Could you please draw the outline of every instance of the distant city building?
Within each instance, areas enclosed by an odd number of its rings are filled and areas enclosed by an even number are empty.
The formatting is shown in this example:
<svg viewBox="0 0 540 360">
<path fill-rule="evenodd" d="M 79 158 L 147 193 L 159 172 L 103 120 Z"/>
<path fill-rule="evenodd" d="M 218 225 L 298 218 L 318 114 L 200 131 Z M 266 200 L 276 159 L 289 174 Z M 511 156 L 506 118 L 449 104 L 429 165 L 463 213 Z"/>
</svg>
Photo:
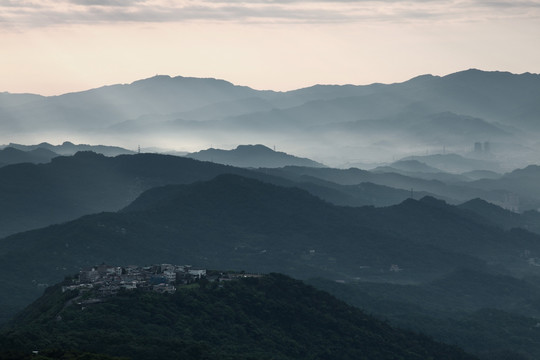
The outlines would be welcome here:
<svg viewBox="0 0 540 360">
<path fill-rule="evenodd" d="M 484 141 L 486 142 L 475 142 L 474 145 L 474 153 L 477 154 L 487 154 L 491 152 L 491 145 L 489 141 Z"/>
</svg>

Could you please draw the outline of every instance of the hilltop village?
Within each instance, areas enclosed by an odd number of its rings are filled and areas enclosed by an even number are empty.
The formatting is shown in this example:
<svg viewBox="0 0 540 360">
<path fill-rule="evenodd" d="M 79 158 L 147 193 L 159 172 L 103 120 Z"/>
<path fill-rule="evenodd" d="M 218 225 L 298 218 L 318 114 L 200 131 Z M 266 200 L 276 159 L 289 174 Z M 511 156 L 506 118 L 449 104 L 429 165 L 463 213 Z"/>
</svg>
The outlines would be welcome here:
<svg viewBox="0 0 540 360">
<path fill-rule="evenodd" d="M 137 289 L 147 291 L 152 291 L 160 293 L 174 293 L 178 287 L 191 284 L 202 279 L 209 281 L 229 281 L 244 277 L 261 277 L 257 274 L 212 272 L 212 274 L 208 274 L 206 269 L 202 269 L 194 268 L 189 265 L 182 265 L 160 264 L 142 267 L 132 265 L 124 267 L 116 266 L 111 266 L 103 264 L 86 269 L 80 271 L 78 275 L 73 278 L 70 285 L 62 286 L 62 292 L 73 290 L 80 290 L 84 291 L 93 290 L 98 299 L 116 295 L 121 291 L 129 291 Z"/>
</svg>

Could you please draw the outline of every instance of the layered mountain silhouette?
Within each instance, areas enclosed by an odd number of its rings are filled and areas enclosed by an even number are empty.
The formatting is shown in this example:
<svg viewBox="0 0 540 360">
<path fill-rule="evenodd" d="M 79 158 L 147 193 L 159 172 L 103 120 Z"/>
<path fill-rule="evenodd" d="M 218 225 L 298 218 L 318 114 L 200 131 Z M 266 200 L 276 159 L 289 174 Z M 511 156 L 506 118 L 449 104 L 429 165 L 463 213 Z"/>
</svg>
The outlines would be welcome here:
<svg viewBox="0 0 540 360">
<path fill-rule="evenodd" d="M 383 186 L 409 191 L 409 197 L 418 198 L 428 193 L 453 203 L 464 202 L 478 197 L 502 207 L 516 211 L 535 210 L 540 208 L 540 203 L 535 186 L 535 181 L 540 179 L 534 171 L 535 167 L 531 166 L 506 174 L 500 178 L 475 180 L 451 174 L 441 173 L 435 175 L 417 172 L 404 174 L 404 171 L 393 171 L 387 168 L 382 171 L 367 171 L 355 168 L 344 169 L 326 168 L 311 168 L 290 166 L 282 169 L 267 169 L 265 173 L 281 176 L 296 181 L 305 180 L 314 178 L 346 186 L 352 186 L 368 182 Z M 493 175 L 490 171 L 488 175 Z"/>
<path fill-rule="evenodd" d="M 69 156 L 81 151 L 90 151 L 107 156 L 115 156 L 125 154 L 134 154 L 135 152 L 130 150 L 115 146 L 80 144 L 74 144 L 68 141 L 66 141 L 59 145 L 53 145 L 46 142 L 35 145 L 26 145 L 10 143 L 8 147 L 28 152 L 34 151 L 40 149 L 44 149 L 59 155 Z"/>
<path fill-rule="evenodd" d="M 428 166 L 436 168 L 446 172 L 459 174 L 474 171 L 485 170 L 483 171 L 501 172 L 501 168 L 496 162 L 484 159 L 479 159 L 471 158 L 455 154 L 433 154 L 435 155 L 414 156 L 410 156 L 401 160 L 406 161 L 418 161 Z"/>
<path fill-rule="evenodd" d="M 84 297 L 96 296 L 91 289 L 84 294 L 73 291 L 62 293 L 62 284 L 52 287 L 37 301 L 22 312 L 0 336 L 0 356 L 17 353 L 20 358 L 29 353 L 28 349 L 39 349 L 40 357 L 51 353 L 62 354 L 71 350 L 111 356 L 128 356 L 133 359 L 275 359 L 322 358 L 357 359 L 364 358 L 417 360 L 431 358 L 454 360 L 476 359 L 456 347 L 435 342 L 426 336 L 395 329 L 351 306 L 345 304 L 326 293 L 280 274 L 271 274 L 256 278 L 245 278 L 221 283 L 204 281 L 180 288 L 173 294 L 159 294 L 150 292 L 134 291 L 109 298 L 102 302 L 83 306 L 76 304 Z M 92 359 L 91 354 L 86 354 L 85 359 Z"/>
<path fill-rule="evenodd" d="M 536 281 L 519 279 L 505 275 L 474 271 L 469 269 L 461 269 L 432 282 L 406 285 L 386 283 L 360 282 L 343 284 L 321 279 L 309 281 L 312 285 L 330 292 L 336 296 L 375 315 L 385 318 L 394 326 L 428 334 L 436 339 L 455 344 L 478 356 L 482 359 L 534 359 L 540 355 L 540 335 L 535 330 L 538 314 L 539 288 Z"/>
<path fill-rule="evenodd" d="M 225 172 L 242 173 L 246 171 L 217 164 L 205 163 L 182 157 L 153 154 L 123 155 L 115 157 L 109 157 L 91 152 L 79 152 L 73 156 L 60 156 L 45 164 L 16 164 L 0 168 L 0 200 L 3 205 L 0 218 L 1 229 L 0 234 L 4 235 L 74 219 L 82 215 L 105 211 L 116 211 L 127 205 L 144 191 L 155 186 L 177 183 L 188 183 L 200 180 L 207 180 Z"/>
<path fill-rule="evenodd" d="M 210 179 L 220 174 L 233 173 L 285 186 L 295 186 L 306 190 L 316 196 L 337 205 L 356 206 L 372 205 L 385 206 L 399 203 L 410 197 L 418 199 L 427 195 L 439 198 L 455 204 L 477 198 L 514 210 L 535 210 L 540 207 L 539 195 L 534 190 L 538 180 L 533 167 L 507 174 L 499 179 L 457 182 L 456 177 L 442 174 L 435 181 L 433 177 L 422 178 L 419 173 L 406 175 L 396 172 L 370 172 L 353 168 L 346 170 L 324 168 L 289 166 L 281 168 L 260 168 L 256 171 L 169 155 L 149 154 L 122 155 L 115 157 L 108 157 L 90 152 L 80 152 L 73 156 L 59 156 L 44 164 L 20 163 L 0 168 L 0 198 L 3 204 L 0 220 L 0 235 L 4 236 L 18 232 L 74 219 L 82 215 L 105 211 L 116 211 L 127 205 L 144 191 L 156 186 L 186 183 Z M 25 154 L 14 149 L 9 151 L 19 154 Z"/>
<path fill-rule="evenodd" d="M 103 263 L 123 265 L 158 263 L 192 264 L 207 268 L 267 273 L 278 272 L 306 280 L 403 328 L 427 333 L 440 341 L 456 344 L 484 359 L 530 359 L 539 358 L 540 276 L 540 166 L 534 165 L 539 157 L 540 75 L 488 72 L 472 69 L 441 77 L 425 75 L 397 84 L 318 86 L 286 92 L 260 91 L 221 80 L 163 76 L 52 97 L 29 94 L 0 93 L 0 134 L 8 135 L 0 151 L 0 322 L 4 322 L 43 293 L 44 289 L 87 266 Z M 76 334 L 84 327 L 95 329 L 95 339 L 101 339 L 102 329 L 130 322 L 132 306 L 148 314 L 161 307 L 145 294 L 126 295 L 101 307 L 93 307 L 88 318 L 54 287 L 19 319 L 4 344 L 26 349 L 38 338 L 49 344 L 83 344 L 91 353 L 99 350 Z M 330 299 L 280 275 L 272 275 L 261 282 L 247 282 L 228 293 L 231 301 L 207 308 L 206 300 L 198 303 L 205 314 L 219 314 L 230 325 L 225 309 L 256 288 L 259 303 L 246 303 L 244 307 L 263 315 L 284 299 L 273 297 L 273 307 L 265 307 L 261 292 L 296 289 L 299 302 L 312 305 L 315 316 L 305 320 L 318 338 L 298 338 L 278 352 L 283 359 L 309 353 L 304 344 L 329 344 L 356 352 L 356 347 L 338 342 L 350 338 L 329 328 L 363 330 L 346 321 L 340 324 L 320 320 L 342 318 L 331 312 L 323 312 L 300 294 Z M 289 339 L 298 332 L 286 327 L 263 328 L 240 321 L 228 334 L 204 333 L 204 324 L 175 312 L 176 319 L 184 319 L 173 330 L 160 325 L 169 324 L 173 314 L 165 311 L 150 328 L 160 334 L 181 329 L 192 358 L 247 355 L 236 342 L 224 354 L 218 351 L 240 327 L 250 326 L 266 340 L 278 333 Z M 262 145 L 241 145 L 230 151 L 214 149 L 193 152 L 186 157 L 132 152 L 139 145 L 187 151 L 240 144 L 271 144 L 286 152 L 276 152 Z M 227 290 L 223 287 L 202 282 L 191 287 L 192 303 Z M 63 137 L 93 143 L 116 143 L 120 147 L 70 143 L 26 145 L 14 143 L 37 138 L 47 140 Z M 379 347 L 397 350 L 388 357 L 425 358 L 433 354 L 421 346 L 407 352 L 376 341 Z M 258 348 L 251 358 L 264 358 L 273 345 L 253 339 L 250 349 Z M 371 163 L 371 171 L 352 167 L 332 168 L 323 165 Z M 350 315 L 355 311 L 331 301 L 322 307 L 335 306 Z M 205 346 L 195 342 L 198 334 L 210 337 Z M 321 163 L 288 154 L 305 154 Z M 406 335 L 390 332 L 373 338 Z M 314 352 L 312 357 L 324 358 L 328 353 Z M 161 346 L 175 348 L 161 337 Z M 108 349 L 105 356 L 122 355 Z M 418 337 L 404 339 L 417 345 Z M 108 315 L 121 321 L 108 322 Z M 280 314 L 291 310 L 276 308 Z"/>
<path fill-rule="evenodd" d="M 335 204 L 352 206 L 373 205 L 380 206 L 398 203 L 410 196 L 410 191 L 369 183 L 346 186 L 316 178 L 302 178 L 294 179 L 279 172 L 271 173 L 270 169 L 263 169 L 256 171 L 169 155 L 149 154 L 122 155 L 115 157 L 109 157 L 91 152 L 80 152 L 72 156 L 59 156 L 44 164 L 19 163 L 0 168 L 0 199 L 3 206 L 0 212 L 0 237 L 14 233 L 70 220 L 88 214 L 105 211 L 116 211 L 127 205 L 144 191 L 156 186 L 186 183 L 210 179 L 220 174 L 232 173 L 263 180 L 285 186 L 296 186 L 307 190 L 317 196 Z M 13 149 L 7 152 L 26 155 L 21 160 L 28 161 L 28 153 Z M 418 192 L 418 195 L 434 195 L 428 192 Z"/>
<path fill-rule="evenodd" d="M 492 222 L 496 226 L 506 229 L 519 228 L 523 228 L 536 233 L 540 233 L 540 212 L 531 210 L 521 213 L 514 212 L 507 210 L 481 199 L 473 199 L 458 206 L 461 208 L 469 210 L 483 217 L 488 221 Z"/>
<path fill-rule="evenodd" d="M 535 275 L 539 270 L 530 263 L 540 256 L 540 237 L 524 230 L 503 231 L 482 217 L 432 198 L 406 201 L 399 205 L 385 208 L 361 207 L 339 207 L 323 201 L 298 188 L 287 188 L 236 175 L 221 175 L 210 181 L 154 188 L 144 193 L 119 213 L 104 213 L 88 216 L 63 224 L 10 236 L 0 241 L 0 259 L 4 265 L 0 303 L 5 317 L 40 293 L 39 284 L 50 284 L 83 267 L 103 262 L 125 265 L 144 262 L 188 263 L 213 268 L 235 269 L 260 272 L 280 271 L 301 278 L 320 276 L 332 279 L 368 279 L 374 281 L 415 282 L 433 279 L 463 267 L 480 270 L 492 267 L 518 276 Z"/>
<path fill-rule="evenodd" d="M 0 150 L 0 166 L 21 163 L 47 163 L 53 158 L 60 155 L 54 152 L 44 148 L 38 148 L 28 151 L 19 150 L 16 148 L 11 146 Z"/>
<path fill-rule="evenodd" d="M 187 157 L 203 161 L 209 161 L 238 167 L 255 168 L 278 168 L 288 166 L 324 167 L 324 165 L 306 158 L 301 158 L 281 152 L 277 152 L 263 145 L 242 145 L 232 150 L 208 149 L 186 155 Z"/>
<path fill-rule="evenodd" d="M 536 120 L 539 115 L 537 101 L 540 91 L 540 76 L 533 74 L 514 74 L 471 69 L 441 77 L 428 75 L 417 77 L 402 83 L 359 86 L 330 86 L 320 85 L 288 92 L 261 91 L 234 85 L 223 80 L 160 76 L 121 85 L 115 85 L 52 97 L 3 93 L 0 102 L 0 114 L 3 120 L 0 129 L 3 133 L 22 137 L 31 134 L 71 134 L 90 143 L 113 136 L 116 141 L 132 148 L 134 139 L 147 144 L 174 143 L 180 150 L 208 148 L 208 144 L 234 144 L 257 143 L 273 144 L 290 152 L 306 154 L 327 164 L 334 165 L 357 161 L 386 161 L 390 158 L 414 154 L 442 152 L 444 147 L 450 152 L 462 154 L 473 151 L 475 143 L 490 143 L 489 148 L 478 155 L 503 166 L 505 171 L 526 165 L 538 156 L 537 134 L 540 130 Z"/>
</svg>

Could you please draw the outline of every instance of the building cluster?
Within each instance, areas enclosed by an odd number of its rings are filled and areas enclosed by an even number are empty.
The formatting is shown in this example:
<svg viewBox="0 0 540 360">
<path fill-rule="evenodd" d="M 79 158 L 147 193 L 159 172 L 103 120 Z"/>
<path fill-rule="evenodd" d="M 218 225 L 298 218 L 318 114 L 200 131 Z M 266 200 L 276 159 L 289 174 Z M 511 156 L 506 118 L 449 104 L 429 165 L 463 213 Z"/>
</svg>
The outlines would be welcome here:
<svg viewBox="0 0 540 360">
<path fill-rule="evenodd" d="M 474 145 L 474 153 L 477 154 L 489 154 L 491 151 L 491 145 L 489 141 L 484 141 L 486 142 L 475 142 Z"/>
<path fill-rule="evenodd" d="M 95 266 L 80 271 L 78 278 L 73 279 L 73 284 L 61 287 L 63 292 L 70 290 L 85 290 L 94 289 L 99 297 L 104 297 L 116 295 L 120 290 L 133 290 L 137 289 L 160 292 L 161 293 L 173 293 L 178 285 L 183 285 L 191 283 L 206 276 L 206 269 L 195 269 L 188 265 L 181 266 L 168 264 L 160 264 L 145 267 L 131 266 L 124 267 L 104 265 Z"/>
<path fill-rule="evenodd" d="M 61 291 L 65 292 L 71 290 L 80 290 L 85 292 L 91 289 L 96 297 L 81 303 L 88 304 L 94 302 L 100 302 L 103 298 L 116 295 L 121 291 L 128 291 L 137 289 L 147 291 L 153 291 L 161 293 L 174 293 L 179 286 L 190 284 L 204 278 L 209 281 L 230 281 L 248 277 L 260 277 L 260 274 L 247 274 L 243 272 L 237 273 L 232 272 L 220 273 L 216 272 L 208 277 L 206 269 L 193 268 L 191 265 L 182 265 L 160 264 L 142 267 L 133 265 L 124 267 L 116 266 L 111 266 L 104 264 L 81 270 L 78 276 L 72 280 L 72 284 L 63 286 Z"/>
</svg>

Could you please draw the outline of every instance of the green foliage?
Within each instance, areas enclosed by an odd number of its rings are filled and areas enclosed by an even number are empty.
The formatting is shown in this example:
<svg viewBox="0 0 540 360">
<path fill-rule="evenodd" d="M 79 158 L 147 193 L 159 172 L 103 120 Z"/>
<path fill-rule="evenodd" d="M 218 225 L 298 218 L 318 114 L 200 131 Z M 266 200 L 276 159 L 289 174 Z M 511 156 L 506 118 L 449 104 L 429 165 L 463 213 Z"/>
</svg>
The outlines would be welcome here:
<svg viewBox="0 0 540 360">
<path fill-rule="evenodd" d="M 536 359 L 540 357 L 540 329 L 539 325 L 540 312 L 534 308 L 540 290 L 535 284 L 505 276 L 461 270 L 443 279 L 426 284 L 413 285 L 382 284 L 362 282 L 347 284 L 341 284 L 321 279 L 310 280 L 310 283 L 333 294 L 338 297 L 373 314 L 387 319 L 392 325 L 428 334 L 437 340 L 456 345 L 485 359 Z"/>
<path fill-rule="evenodd" d="M 125 356 L 136 359 L 332 359 L 472 359 L 458 349 L 435 342 L 423 336 L 394 329 L 325 293 L 283 275 L 272 274 L 259 278 L 248 278 L 222 283 L 213 282 L 199 287 L 182 288 L 174 294 L 166 295 L 149 292 L 134 291 L 110 298 L 107 302 L 83 307 L 71 304 L 57 294 L 59 290 L 49 291 L 42 300 L 30 306 L 4 334 L 3 341 L 15 349 L 32 348 L 36 349 L 53 348 L 105 354 L 112 356 Z M 53 318 L 44 319 L 36 308 L 52 313 L 43 307 L 44 302 L 61 311 Z"/>
</svg>

